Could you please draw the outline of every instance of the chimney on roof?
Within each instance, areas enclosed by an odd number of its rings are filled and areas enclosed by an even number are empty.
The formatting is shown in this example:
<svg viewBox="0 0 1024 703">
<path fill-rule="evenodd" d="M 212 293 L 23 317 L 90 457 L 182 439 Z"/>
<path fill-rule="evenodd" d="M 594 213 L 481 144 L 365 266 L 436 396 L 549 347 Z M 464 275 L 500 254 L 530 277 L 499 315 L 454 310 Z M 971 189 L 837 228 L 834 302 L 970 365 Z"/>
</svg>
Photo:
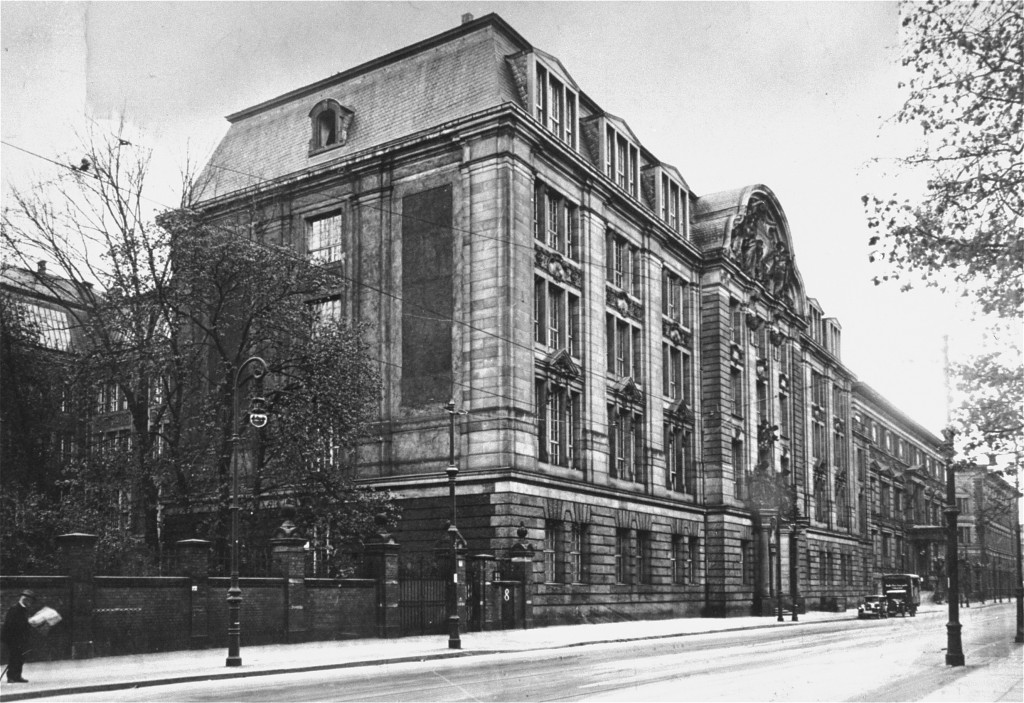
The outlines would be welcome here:
<svg viewBox="0 0 1024 703">
<path fill-rule="evenodd" d="M 46 273 L 47 264 L 45 260 L 39 260 L 37 266 L 37 272 L 41 275 L 45 275 Z"/>
<path fill-rule="evenodd" d="M 461 18 L 461 24 L 465 24 L 473 21 L 474 17 L 471 13 L 464 13 Z"/>
</svg>

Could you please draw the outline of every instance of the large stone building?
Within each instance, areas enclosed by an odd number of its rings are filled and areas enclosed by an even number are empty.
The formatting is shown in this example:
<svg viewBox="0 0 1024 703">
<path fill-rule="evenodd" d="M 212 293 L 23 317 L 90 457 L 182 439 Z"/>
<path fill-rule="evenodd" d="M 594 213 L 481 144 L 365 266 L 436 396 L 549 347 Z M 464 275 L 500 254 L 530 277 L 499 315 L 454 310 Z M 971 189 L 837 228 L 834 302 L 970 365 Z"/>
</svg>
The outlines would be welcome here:
<svg viewBox="0 0 1024 703">
<path fill-rule="evenodd" d="M 535 547 L 533 617 L 540 623 L 623 617 L 745 614 L 770 610 L 796 577 L 801 598 L 809 608 L 838 607 L 875 588 L 878 575 L 895 569 L 931 574 L 938 544 L 944 470 L 938 439 L 857 379 L 841 358 L 841 328 L 804 289 L 784 208 L 769 187 L 758 183 L 711 195 L 693 193 L 679 169 L 648 150 L 622 118 L 596 104 L 557 58 L 534 47 L 498 16 L 488 16 L 229 116 L 230 127 L 206 169 L 203 207 L 218 217 L 258 216 L 270 241 L 285 243 L 337 271 L 338 295 L 310 303 L 370 323 L 383 377 L 379 439 L 361 450 L 359 479 L 397 491 L 406 515 L 395 537 L 408 550 L 428 550 L 442 534 L 448 491 L 449 421 L 454 420 L 460 528 L 471 552 L 507 556 L 521 522 Z"/>
</svg>

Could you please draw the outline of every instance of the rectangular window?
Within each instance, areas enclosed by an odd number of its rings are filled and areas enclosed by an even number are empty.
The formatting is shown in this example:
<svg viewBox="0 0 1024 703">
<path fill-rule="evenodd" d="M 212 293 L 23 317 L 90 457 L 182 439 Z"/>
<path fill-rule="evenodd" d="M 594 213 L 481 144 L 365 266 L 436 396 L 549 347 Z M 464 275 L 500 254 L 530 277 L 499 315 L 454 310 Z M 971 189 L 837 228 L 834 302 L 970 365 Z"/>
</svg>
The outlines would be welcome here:
<svg viewBox="0 0 1024 703">
<path fill-rule="evenodd" d="M 651 532 L 644 530 L 638 530 L 636 533 L 636 545 L 635 552 L 637 560 L 637 579 L 639 584 L 650 584 L 652 581 L 652 541 Z"/>
<path fill-rule="evenodd" d="M 545 525 L 543 554 L 544 560 L 544 569 L 545 583 L 564 583 L 563 527 L 562 521 L 552 520 L 546 520 Z"/>
<path fill-rule="evenodd" d="M 779 433 L 781 437 L 789 437 L 791 433 L 791 428 L 790 417 L 791 413 L 790 406 L 790 400 L 788 395 L 784 393 L 779 393 Z"/>
<path fill-rule="evenodd" d="M 343 297 L 339 295 L 328 299 L 316 301 L 310 304 L 314 318 L 314 327 L 335 324 L 342 322 L 345 318 L 345 302 Z"/>
<path fill-rule="evenodd" d="M 307 254 L 312 261 L 323 263 L 329 263 L 340 262 L 344 260 L 343 243 L 343 224 L 341 212 L 333 215 L 310 220 L 307 225 Z"/>
<path fill-rule="evenodd" d="M 549 102 L 550 114 L 549 130 L 564 140 L 563 122 L 564 110 L 564 86 L 554 78 L 550 78 L 550 98 Z"/>
<path fill-rule="evenodd" d="M 699 583 L 700 564 L 699 553 L 699 538 L 696 536 L 689 536 L 686 540 L 686 565 L 685 572 L 687 585 L 693 585 Z"/>
<path fill-rule="evenodd" d="M 743 340 L 744 322 L 742 310 L 738 301 L 732 301 L 730 317 L 731 317 L 732 339 L 733 343 L 742 346 Z"/>
<path fill-rule="evenodd" d="M 610 404 L 608 408 L 610 447 L 610 475 L 615 478 L 642 483 L 644 475 L 644 455 L 643 416 Z"/>
<path fill-rule="evenodd" d="M 638 383 L 642 379 L 641 330 L 633 325 L 612 314 L 607 314 L 607 325 L 608 369 L 613 375 L 620 377 L 632 376 Z"/>
<path fill-rule="evenodd" d="M 585 564 L 585 553 L 586 545 L 587 525 L 582 523 L 572 523 L 571 528 L 569 554 L 569 567 L 568 582 L 573 583 L 586 583 Z"/>
<path fill-rule="evenodd" d="M 579 330 L 580 301 L 578 296 L 551 282 L 540 276 L 535 276 L 534 295 L 534 341 L 551 350 L 567 349 L 571 355 L 578 357 L 581 352 L 579 348 L 580 337 Z"/>
<path fill-rule="evenodd" d="M 548 111 L 547 106 L 548 102 L 547 77 L 549 72 L 543 67 L 538 64 L 536 72 L 536 112 L 537 120 L 543 125 L 547 125 L 547 117 Z"/>
<path fill-rule="evenodd" d="M 741 575 L 743 585 L 750 585 L 754 583 L 754 571 L 753 548 L 752 540 L 740 540 L 739 561 L 739 570 Z"/>
<path fill-rule="evenodd" d="M 730 371 L 730 381 L 732 401 L 732 411 L 735 416 L 740 417 L 744 416 L 745 395 L 744 391 L 742 370 L 734 367 Z"/>
<path fill-rule="evenodd" d="M 663 389 L 665 397 L 676 400 L 682 398 L 683 384 L 683 354 L 681 350 L 671 345 L 663 344 Z"/>
<path fill-rule="evenodd" d="M 630 531 L 627 529 L 616 529 L 615 552 L 614 556 L 616 583 L 623 584 L 629 583 L 631 579 L 630 560 Z"/>
</svg>

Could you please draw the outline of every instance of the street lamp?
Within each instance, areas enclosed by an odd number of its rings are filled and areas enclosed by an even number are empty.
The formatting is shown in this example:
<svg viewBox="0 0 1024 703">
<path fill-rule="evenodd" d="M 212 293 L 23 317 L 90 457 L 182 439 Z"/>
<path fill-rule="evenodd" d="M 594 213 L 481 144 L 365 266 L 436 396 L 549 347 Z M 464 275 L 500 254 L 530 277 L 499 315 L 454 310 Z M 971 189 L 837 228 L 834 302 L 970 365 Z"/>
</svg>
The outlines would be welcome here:
<svg viewBox="0 0 1024 703">
<path fill-rule="evenodd" d="M 1022 573 L 1022 548 L 1020 510 L 1020 501 L 1021 495 L 1019 473 L 1021 469 L 1019 463 L 1015 463 L 1014 471 L 1015 477 L 1016 509 L 1014 517 L 1016 544 L 1015 552 L 1016 572 L 1016 630 L 1015 643 L 1024 643 L 1024 573 Z"/>
<path fill-rule="evenodd" d="M 253 356 L 244 361 L 236 370 L 233 381 L 232 414 L 232 434 L 230 438 L 232 474 L 231 535 L 232 543 L 230 585 L 227 596 L 228 608 L 228 654 L 225 666 L 232 667 L 241 666 L 240 647 L 240 612 L 242 597 L 239 581 L 238 553 L 239 549 L 238 463 L 237 448 L 239 437 L 239 419 L 238 399 L 241 374 L 249 365 L 253 365 L 252 376 L 257 381 L 261 380 L 269 370 L 266 362 L 258 356 Z M 268 418 L 265 399 L 257 395 L 251 400 L 248 415 L 250 424 L 257 428 L 262 428 L 267 424 Z"/>
<path fill-rule="evenodd" d="M 458 613 L 458 545 L 460 537 L 456 524 L 457 515 L 455 483 L 459 469 L 455 463 L 454 452 L 454 428 L 456 411 L 454 399 L 450 399 L 446 406 L 446 410 L 449 414 L 449 462 L 445 470 L 448 477 L 451 508 L 451 517 L 448 529 L 448 534 L 451 550 L 451 579 L 448 585 L 448 622 L 449 636 L 448 645 L 450 649 L 461 649 L 460 628 L 460 619 Z"/>
<path fill-rule="evenodd" d="M 959 604 L 958 523 L 957 519 L 959 512 L 956 501 L 955 473 L 953 459 L 955 453 L 954 442 L 955 431 L 950 427 L 943 431 L 945 438 L 942 448 L 946 466 L 947 503 L 944 513 L 947 519 L 946 570 L 948 584 L 948 600 L 947 644 L 945 662 L 948 666 L 964 666 L 965 662 L 961 637 L 961 625 L 959 621 Z"/>
</svg>

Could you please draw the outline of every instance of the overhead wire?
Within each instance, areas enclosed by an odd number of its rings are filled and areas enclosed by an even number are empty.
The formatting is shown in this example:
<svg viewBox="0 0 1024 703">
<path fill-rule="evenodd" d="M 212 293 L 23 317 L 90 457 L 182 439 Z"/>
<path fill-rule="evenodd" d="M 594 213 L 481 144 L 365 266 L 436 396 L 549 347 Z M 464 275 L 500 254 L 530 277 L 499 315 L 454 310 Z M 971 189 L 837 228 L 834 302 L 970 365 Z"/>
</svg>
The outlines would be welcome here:
<svg viewBox="0 0 1024 703">
<path fill-rule="evenodd" d="M 464 327 L 534 354 L 535 347 L 480 327 L 466 321 L 442 313 L 415 301 L 407 301 L 401 296 L 362 280 L 347 275 L 336 268 L 320 262 L 312 262 L 320 265 L 326 273 L 349 284 L 361 287 L 401 303 L 403 307 L 403 316 L 434 320 Z M 450 223 L 441 223 L 366 203 L 360 203 L 359 207 L 373 210 L 405 220 L 415 221 L 428 225 L 451 230 L 468 236 L 494 240 L 500 243 L 534 251 L 534 242 L 522 243 L 503 237 L 465 229 Z M 45 156 L 0 138 L 0 143 L 79 175 L 103 180 L 96 168 L 86 170 Z M 512 403 L 522 400 L 455 379 L 453 374 L 452 383 L 462 388 Z M 269 183 L 269 179 L 211 162 L 206 166 L 235 173 L 254 179 L 261 184 Z M 307 258 L 288 247 L 277 247 L 277 251 L 298 261 L 309 262 Z M 137 197 L 169 210 L 175 207 L 138 193 Z M 403 365 L 383 359 L 373 358 L 374 362 L 404 371 Z M 434 317 L 414 315 L 405 311 L 405 306 L 410 304 Z M 591 418 L 588 425 L 608 430 L 614 425 Z M 228 234 L 237 235 L 238 231 L 217 223 L 208 223 L 213 227 Z M 588 341 L 592 341 L 595 325 L 586 325 Z M 254 245 L 269 248 L 269 244 L 258 239 L 249 239 Z M 656 279 L 641 272 L 638 278 L 649 283 Z M 752 400 L 741 405 L 747 411 L 757 402 Z M 107 183 L 116 188 L 121 187 L 111 179 L 107 179 Z M 695 385 L 691 376 L 690 381 L 691 389 Z"/>
</svg>

